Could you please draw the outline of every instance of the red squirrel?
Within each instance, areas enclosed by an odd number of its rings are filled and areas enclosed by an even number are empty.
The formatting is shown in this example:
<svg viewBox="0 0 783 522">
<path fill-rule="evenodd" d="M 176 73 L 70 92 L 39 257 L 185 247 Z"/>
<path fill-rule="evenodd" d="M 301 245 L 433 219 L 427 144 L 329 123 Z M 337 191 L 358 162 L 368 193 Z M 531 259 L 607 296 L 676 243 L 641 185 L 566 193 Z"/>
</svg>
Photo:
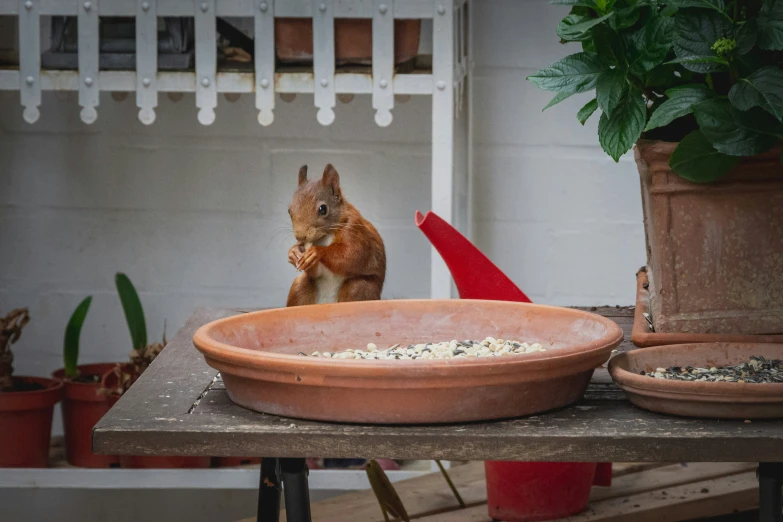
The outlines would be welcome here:
<svg viewBox="0 0 783 522">
<path fill-rule="evenodd" d="M 358 210 L 345 199 L 341 191 L 338 171 L 330 164 L 325 169 L 320 180 L 307 180 L 307 165 L 300 167 L 298 178 L 298 185 L 289 208 L 296 244 L 288 251 L 288 261 L 301 272 L 294 281 L 288 295 L 287 306 L 296 306 L 325 303 L 372 300 L 380 300 L 386 272 L 386 258 L 384 245 L 380 235 L 372 224 L 361 216 Z"/>
</svg>

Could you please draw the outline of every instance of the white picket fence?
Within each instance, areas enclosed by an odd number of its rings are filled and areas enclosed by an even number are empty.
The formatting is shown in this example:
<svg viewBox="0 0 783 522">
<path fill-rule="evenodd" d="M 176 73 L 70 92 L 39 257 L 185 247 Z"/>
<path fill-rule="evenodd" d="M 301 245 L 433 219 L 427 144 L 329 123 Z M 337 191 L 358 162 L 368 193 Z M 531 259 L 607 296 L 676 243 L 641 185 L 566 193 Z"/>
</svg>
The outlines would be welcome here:
<svg viewBox="0 0 783 522">
<path fill-rule="evenodd" d="M 469 99 L 471 32 L 469 0 L 0 0 L 0 15 L 18 18 L 18 68 L 0 68 L 0 90 L 19 91 L 23 119 L 32 124 L 40 118 L 42 91 L 78 91 L 81 120 L 88 125 L 97 120 L 101 91 L 135 92 L 139 121 L 148 125 L 155 122 L 159 93 L 194 92 L 198 121 L 206 126 L 215 121 L 218 93 L 254 93 L 258 120 L 261 125 L 273 124 L 276 93 L 312 93 L 318 121 L 324 126 L 333 123 L 338 94 L 371 94 L 376 123 L 382 127 L 391 124 L 396 95 L 432 95 L 432 210 L 470 237 L 472 168 L 471 104 Z M 341 71 L 335 66 L 334 23 L 335 18 L 372 18 L 372 73 Z M 394 72 L 394 19 L 432 20 L 432 69 L 405 74 Z M 313 67 L 307 72 L 276 69 L 274 27 L 276 17 L 313 19 Z M 254 61 L 252 69 L 244 72 L 218 70 L 216 17 L 243 17 L 254 19 Z M 195 30 L 195 71 L 158 70 L 158 17 L 193 17 Z M 99 70 L 99 20 L 101 16 L 135 17 L 136 70 Z M 78 17 L 78 70 L 41 69 L 41 21 L 54 16 Z M 440 256 L 432 249 L 431 297 L 446 298 L 454 296 L 450 275 Z"/>
</svg>

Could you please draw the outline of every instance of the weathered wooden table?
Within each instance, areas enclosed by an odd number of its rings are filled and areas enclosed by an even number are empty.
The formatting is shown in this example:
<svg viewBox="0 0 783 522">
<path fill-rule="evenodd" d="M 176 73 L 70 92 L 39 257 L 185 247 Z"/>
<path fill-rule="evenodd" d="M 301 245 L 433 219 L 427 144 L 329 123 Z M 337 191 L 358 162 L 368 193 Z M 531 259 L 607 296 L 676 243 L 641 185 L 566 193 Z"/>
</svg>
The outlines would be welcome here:
<svg viewBox="0 0 783 522">
<path fill-rule="evenodd" d="M 583 400 L 573 406 L 550 413 L 512 420 L 440 426 L 366 426 L 304 421 L 256 413 L 232 404 L 215 370 L 207 366 L 191 340 L 196 329 L 206 323 L 244 310 L 197 310 L 139 380 L 95 427 L 93 445 L 97 453 L 138 455 L 265 456 L 261 470 L 258 521 L 276 521 L 280 507 L 280 485 L 284 483 L 288 522 L 310 521 L 305 457 L 470 460 L 494 460 L 620 462 L 759 462 L 760 503 L 763 522 L 781 522 L 781 485 L 783 481 L 783 421 L 725 421 L 690 419 L 659 415 L 635 408 L 613 384 L 605 369 L 598 369 Z M 603 307 L 592 310 L 618 321 L 629 340 L 633 309 Z M 632 347 L 627 339 L 618 349 L 622 352 Z"/>
</svg>

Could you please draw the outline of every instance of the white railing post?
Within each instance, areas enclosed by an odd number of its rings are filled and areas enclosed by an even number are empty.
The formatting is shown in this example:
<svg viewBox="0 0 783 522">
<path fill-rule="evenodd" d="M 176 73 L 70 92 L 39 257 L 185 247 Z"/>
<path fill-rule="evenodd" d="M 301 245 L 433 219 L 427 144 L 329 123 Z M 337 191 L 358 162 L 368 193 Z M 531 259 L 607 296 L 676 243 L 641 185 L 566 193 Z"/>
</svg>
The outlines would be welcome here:
<svg viewBox="0 0 783 522">
<path fill-rule="evenodd" d="M 215 119 L 215 109 L 217 105 L 217 40 L 215 10 L 215 0 L 194 0 L 195 51 L 196 89 L 196 105 L 199 110 L 198 115 L 199 122 L 204 125 L 211 125 Z"/>
<path fill-rule="evenodd" d="M 453 0 L 434 0 L 433 29 L 433 56 L 432 133 L 432 210 L 447 222 L 454 224 L 453 194 L 454 180 L 453 142 L 454 132 L 454 11 Z M 431 298 L 452 298 L 452 282 L 449 270 L 440 255 L 433 247 L 431 251 Z"/>
<path fill-rule="evenodd" d="M 99 86 L 99 29 L 98 0 L 77 0 L 78 42 L 79 90 L 79 103 L 82 108 L 80 116 L 84 123 L 91 124 L 97 119 L 97 112 L 96 108 L 99 104 L 100 91 Z"/>
<path fill-rule="evenodd" d="M 19 0 L 18 16 L 20 77 L 20 103 L 24 107 L 23 114 L 24 120 L 29 123 L 35 123 L 40 115 L 38 107 L 41 103 L 40 56 L 40 11 L 39 0 Z"/>
<path fill-rule="evenodd" d="M 265 127 L 274 122 L 275 92 L 275 64 L 274 21 L 274 0 L 256 0 L 255 21 L 255 73 L 256 107 L 259 111 L 258 116 L 258 122 Z"/>
<path fill-rule="evenodd" d="M 333 0 L 312 0 L 313 48 L 314 94 L 314 105 L 318 108 L 317 119 L 322 125 L 330 125 L 335 119 L 334 108 L 336 104 L 335 77 L 335 38 Z"/>
<path fill-rule="evenodd" d="M 384 128 L 392 122 L 392 110 L 394 106 L 394 94 L 393 90 L 394 70 L 394 0 L 374 0 L 374 8 L 372 30 L 372 43 L 373 107 L 376 111 L 375 118 L 376 124 Z"/>
<path fill-rule="evenodd" d="M 156 116 L 155 112 L 158 102 L 157 67 L 158 40 L 157 33 L 157 0 L 137 0 L 136 25 L 136 101 L 139 109 L 138 118 L 144 125 L 151 125 L 155 120 Z"/>
</svg>

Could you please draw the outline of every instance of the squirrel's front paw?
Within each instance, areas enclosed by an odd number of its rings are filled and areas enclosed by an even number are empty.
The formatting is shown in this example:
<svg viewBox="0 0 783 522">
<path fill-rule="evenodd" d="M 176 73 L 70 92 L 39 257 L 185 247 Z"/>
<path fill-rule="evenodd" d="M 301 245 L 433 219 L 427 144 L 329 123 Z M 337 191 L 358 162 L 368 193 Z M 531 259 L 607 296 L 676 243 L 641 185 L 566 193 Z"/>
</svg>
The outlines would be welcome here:
<svg viewBox="0 0 783 522">
<path fill-rule="evenodd" d="M 288 252 L 288 262 L 296 267 L 300 260 L 302 256 L 302 251 L 303 247 L 299 244 L 295 244 Z"/>
<path fill-rule="evenodd" d="M 307 271 L 311 268 L 317 265 L 320 261 L 321 256 L 320 251 L 318 247 L 311 247 L 306 251 L 295 266 L 298 269 L 302 271 Z"/>
</svg>

